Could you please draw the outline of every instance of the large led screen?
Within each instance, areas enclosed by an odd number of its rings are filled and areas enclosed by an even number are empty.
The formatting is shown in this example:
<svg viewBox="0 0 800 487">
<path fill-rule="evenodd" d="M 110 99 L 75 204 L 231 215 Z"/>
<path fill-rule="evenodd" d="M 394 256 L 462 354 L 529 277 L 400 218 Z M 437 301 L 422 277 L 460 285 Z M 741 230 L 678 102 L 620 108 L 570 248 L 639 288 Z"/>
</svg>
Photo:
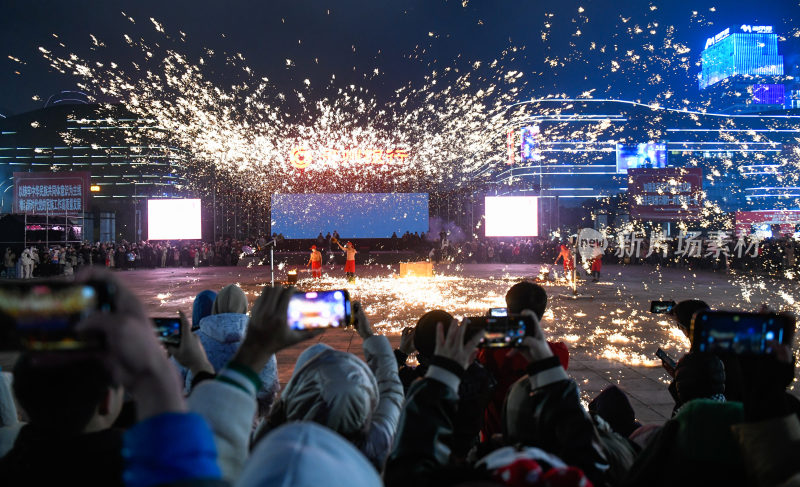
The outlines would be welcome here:
<svg viewBox="0 0 800 487">
<path fill-rule="evenodd" d="M 522 161 L 537 160 L 541 160 L 541 152 L 539 148 L 540 129 L 538 125 L 533 125 L 522 129 L 521 156 Z"/>
<path fill-rule="evenodd" d="M 526 196 L 485 196 L 485 237 L 527 237 L 538 236 L 538 197 Z"/>
<path fill-rule="evenodd" d="M 194 240 L 201 239 L 201 206 L 200 199 L 150 199 L 148 203 L 148 240 Z"/>
<path fill-rule="evenodd" d="M 616 144 L 616 159 L 617 173 L 627 173 L 627 169 L 654 168 L 665 168 L 667 164 L 667 155 L 666 144 L 662 143 L 642 143 L 634 145 Z"/>
<path fill-rule="evenodd" d="M 361 238 L 389 238 L 395 232 L 399 238 L 406 232 L 428 232 L 429 222 L 428 193 L 351 193 L 349 194 L 276 194 L 272 195 L 271 232 L 281 234 L 288 239 L 308 239 L 336 231 L 342 239 Z"/>
</svg>

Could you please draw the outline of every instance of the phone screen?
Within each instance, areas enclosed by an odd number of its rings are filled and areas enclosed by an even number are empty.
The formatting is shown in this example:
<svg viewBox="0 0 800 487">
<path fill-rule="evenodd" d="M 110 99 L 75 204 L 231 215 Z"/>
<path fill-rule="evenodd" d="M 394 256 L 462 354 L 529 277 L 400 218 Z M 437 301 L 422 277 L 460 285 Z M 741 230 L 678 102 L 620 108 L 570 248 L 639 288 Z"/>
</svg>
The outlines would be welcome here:
<svg viewBox="0 0 800 487">
<path fill-rule="evenodd" d="M 155 332 L 158 339 L 163 343 L 177 346 L 180 345 L 181 336 L 180 317 L 153 317 L 152 320 L 154 324 Z"/>
<path fill-rule="evenodd" d="M 490 316 L 493 317 L 506 317 L 508 313 L 507 312 L 507 308 L 490 308 Z"/>
<path fill-rule="evenodd" d="M 519 345 L 525 336 L 528 325 L 528 319 L 522 316 L 502 317 L 469 317 L 469 328 L 466 333 L 470 337 L 476 332 L 480 330 L 484 330 L 485 334 L 478 346 L 482 348 L 504 348 L 513 347 Z"/>
<path fill-rule="evenodd" d="M 659 358 L 671 368 L 674 370 L 677 366 L 677 364 L 674 359 L 673 359 L 662 349 L 658 347 L 656 354 L 657 357 Z"/>
<path fill-rule="evenodd" d="M 650 312 L 658 314 L 669 313 L 675 305 L 675 301 L 651 301 Z"/>
<path fill-rule="evenodd" d="M 348 292 L 340 289 L 331 291 L 320 291 L 294 294 L 289 303 L 287 317 L 290 328 L 300 330 L 309 329 L 339 327 L 350 324 L 351 318 L 350 302 Z"/>
<path fill-rule="evenodd" d="M 712 311 L 703 311 L 694 316 L 692 323 L 692 349 L 702 352 L 717 352 L 750 355 L 768 354 L 772 352 L 772 348 L 767 342 L 773 341 L 784 342 L 789 318 L 775 314 L 766 314 Z"/>
<path fill-rule="evenodd" d="M 78 323 L 100 307 L 100 298 L 97 288 L 91 285 L 78 285 L 67 283 L 42 283 L 27 285 L 11 285 L 4 283 L 0 288 L 0 349 L 65 350 L 85 348 L 87 344 L 77 338 L 74 328 Z"/>
</svg>

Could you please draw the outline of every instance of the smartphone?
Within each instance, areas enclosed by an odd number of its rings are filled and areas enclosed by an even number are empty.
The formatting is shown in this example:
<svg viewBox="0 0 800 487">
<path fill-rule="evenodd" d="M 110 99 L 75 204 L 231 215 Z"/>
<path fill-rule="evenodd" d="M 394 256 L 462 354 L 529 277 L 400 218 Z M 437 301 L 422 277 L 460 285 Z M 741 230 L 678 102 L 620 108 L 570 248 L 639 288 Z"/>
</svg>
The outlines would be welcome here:
<svg viewBox="0 0 800 487">
<path fill-rule="evenodd" d="M 776 341 L 785 344 L 793 332 L 794 321 L 789 317 L 773 313 L 751 313 L 731 311 L 718 311 L 704 310 L 695 314 L 691 324 L 692 350 L 701 352 L 728 353 L 742 355 L 763 355 L 772 353 L 772 347 L 768 342 Z"/>
<path fill-rule="evenodd" d="M 669 313 L 677 302 L 669 300 L 671 301 L 651 301 L 650 312 L 656 314 L 660 314 Z"/>
<path fill-rule="evenodd" d="M 288 306 L 287 318 L 290 328 L 298 330 L 339 327 L 352 324 L 351 304 L 348 292 L 344 290 L 300 292 L 293 295 Z"/>
<path fill-rule="evenodd" d="M 522 341 L 526 334 L 526 330 L 532 327 L 533 323 L 529 317 L 525 316 L 513 316 L 501 317 L 484 316 L 480 317 L 468 317 L 469 322 L 467 331 L 465 335 L 465 340 L 469 340 L 476 333 L 482 330 L 485 331 L 484 337 L 478 345 L 479 348 L 506 348 L 518 346 Z"/>
<path fill-rule="evenodd" d="M 181 323 L 179 317 L 152 317 L 151 319 L 153 322 L 156 335 L 159 340 L 164 344 L 179 346 L 181 341 Z"/>
<path fill-rule="evenodd" d="M 489 316 L 494 317 L 507 317 L 508 313 L 507 308 L 490 308 Z"/>
<path fill-rule="evenodd" d="M 675 369 L 676 371 L 677 364 L 674 359 L 667 354 L 663 349 L 659 347 L 656 352 L 656 356 L 662 360 L 662 365 L 670 374 L 670 375 L 674 377 Z"/>
<path fill-rule="evenodd" d="M 66 281 L 49 281 L 40 280 L 23 282 L 15 281 L 0 281 L 0 350 L 61 351 L 94 349 L 102 347 L 102 342 L 99 337 L 88 335 L 78 336 L 75 330 L 77 324 L 93 313 L 100 311 L 113 311 L 113 299 L 114 291 L 111 284 L 102 282 L 74 283 Z"/>
</svg>

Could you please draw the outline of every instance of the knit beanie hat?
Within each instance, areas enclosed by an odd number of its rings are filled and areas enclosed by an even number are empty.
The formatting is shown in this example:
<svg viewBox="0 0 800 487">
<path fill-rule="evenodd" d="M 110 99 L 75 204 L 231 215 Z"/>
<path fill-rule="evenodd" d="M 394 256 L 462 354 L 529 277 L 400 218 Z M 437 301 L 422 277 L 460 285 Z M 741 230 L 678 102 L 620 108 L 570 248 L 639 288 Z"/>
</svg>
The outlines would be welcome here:
<svg viewBox="0 0 800 487">
<path fill-rule="evenodd" d="M 675 440 L 676 464 L 682 466 L 691 462 L 711 469 L 725 466 L 728 473 L 743 468 L 743 461 L 737 440 L 732 431 L 731 427 L 744 421 L 743 407 L 741 403 L 735 402 L 722 403 L 707 399 L 697 399 L 685 405 L 673 420 L 679 424 Z"/>
<path fill-rule="evenodd" d="M 223 288 L 218 294 L 214 302 L 211 313 L 212 315 L 226 313 L 232 313 L 245 314 L 247 311 L 247 299 L 243 290 L 234 283 Z"/>
<path fill-rule="evenodd" d="M 199 293 L 194 300 L 192 310 L 192 327 L 195 328 L 199 327 L 200 320 L 205 317 L 211 315 L 213 306 L 217 296 L 216 292 L 209 290 L 204 290 Z"/>
</svg>

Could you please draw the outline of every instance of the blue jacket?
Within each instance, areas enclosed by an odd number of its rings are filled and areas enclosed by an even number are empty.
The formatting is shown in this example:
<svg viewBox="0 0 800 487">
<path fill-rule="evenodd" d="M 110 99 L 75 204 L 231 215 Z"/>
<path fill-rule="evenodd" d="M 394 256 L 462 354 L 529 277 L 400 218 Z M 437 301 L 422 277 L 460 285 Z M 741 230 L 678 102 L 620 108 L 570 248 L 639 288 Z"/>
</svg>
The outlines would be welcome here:
<svg viewBox="0 0 800 487">
<path fill-rule="evenodd" d="M 150 487 L 168 484 L 176 484 L 198 486 L 225 486 L 217 462 L 217 455 L 212 432 L 201 416 L 189 413 L 164 413 L 150 418 L 138 423 L 125 433 L 122 453 L 125 460 L 124 481 L 127 487 Z"/>
</svg>

